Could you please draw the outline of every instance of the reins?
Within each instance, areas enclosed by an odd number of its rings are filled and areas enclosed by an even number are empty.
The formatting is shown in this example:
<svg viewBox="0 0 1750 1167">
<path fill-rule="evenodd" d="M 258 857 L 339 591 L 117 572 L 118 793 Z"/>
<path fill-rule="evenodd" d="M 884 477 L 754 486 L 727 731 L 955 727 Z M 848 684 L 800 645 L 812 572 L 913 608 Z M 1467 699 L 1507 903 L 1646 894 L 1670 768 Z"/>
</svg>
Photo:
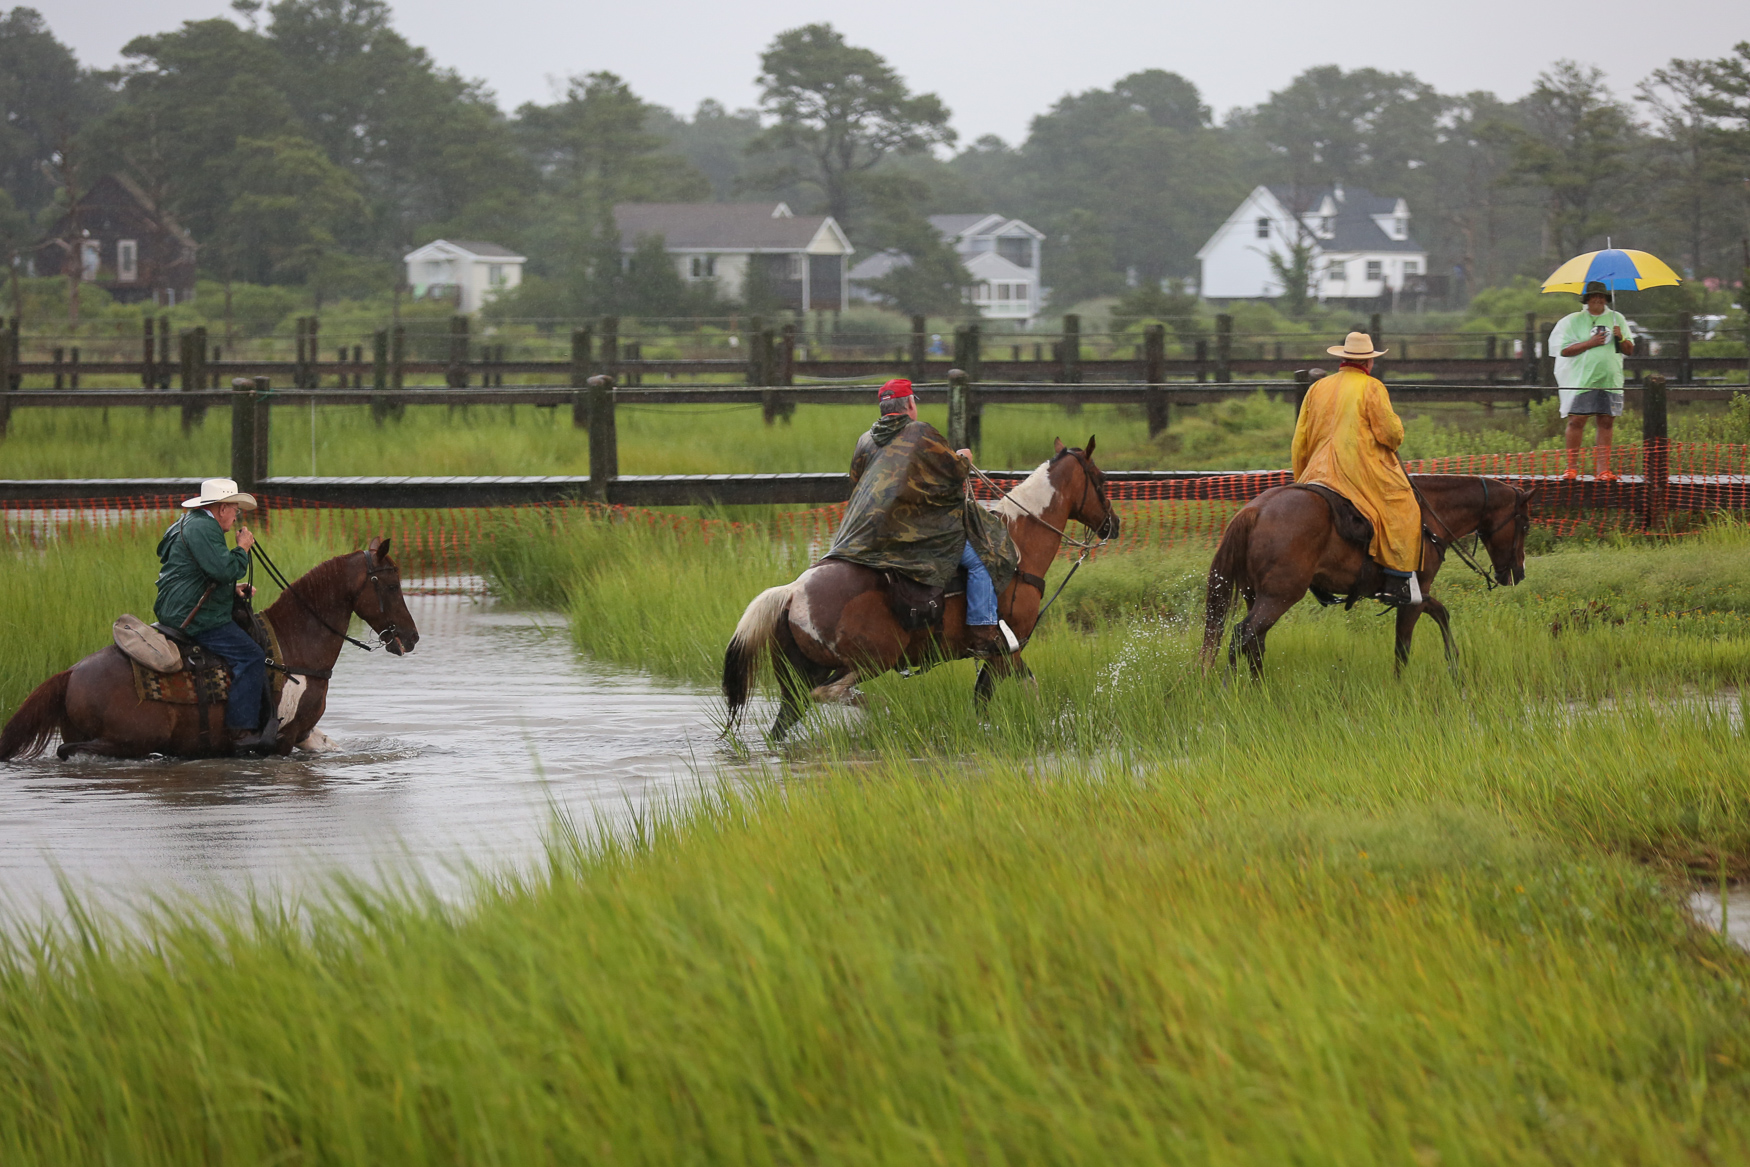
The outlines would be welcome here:
<svg viewBox="0 0 1750 1167">
<path fill-rule="evenodd" d="M 1453 534 L 1451 526 L 1430 503 L 1404 467 L 1405 476 L 1423 509 L 1442 526 L 1446 533 L 1444 545 L 1454 551 L 1465 565 L 1482 578 L 1486 586 L 1486 593 L 1499 586 L 1491 574 L 1481 567 L 1474 556 L 1485 536 L 1482 527 L 1482 520 L 1487 516 L 1489 490 L 1488 479 L 1482 475 L 1477 478 L 1482 483 L 1483 501 L 1477 528 L 1473 533 L 1473 546 L 1468 552 L 1458 541 L 1458 537 Z M 1439 551 L 1443 540 L 1424 525 L 1424 530 Z M 1497 523 L 1490 526 L 1487 534 L 1490 538 L 1501 525 Z"/>
<path fill-rule="evenodd" d="M 330 633 L 367 652 L 375 651 L 378 646 L 368 645 L 345 632 L 334 628 L 299 594 L 264 549 L 257 538 L 254 548 L 270 578 L 276 582 L 284 594 L 291 595 L 317 623 Z M 378 590 L 380 608 L 384 608 L 382 601 L 381 586 L 376 571 L 366 573 Z M 386 631 L 391 634 L 396 630 L 391 624 Z"/>
<path fill-rule="evenodd" d="M 1035 627 L 1065 588 L 1070 580 L 1092 551 L 1107 544 L 1110 540 L 1098 537 L 1093 541 L 1080 540 L 1031 511 L 1014 497 L 1011 491 L 1003 489 L 976 465 L 971 465 L 972 472 L 989 487 L 1027 516 L 1059 535 L 1061 540 L 1065 540 L 1080 548 L 1081 552 L 1051 596 L 1041 607 L 1034 620 Z M 1077 456 L 1078 462 L 1082 465 L 1084 474 L 1084 490 L 1082 498 L 1084 502 L 1092 481 L 1092 475 L 1085 460 Z M 1107 509 L 1110 514 L 1110 505 L 1107 501 Z"/>
</svg>

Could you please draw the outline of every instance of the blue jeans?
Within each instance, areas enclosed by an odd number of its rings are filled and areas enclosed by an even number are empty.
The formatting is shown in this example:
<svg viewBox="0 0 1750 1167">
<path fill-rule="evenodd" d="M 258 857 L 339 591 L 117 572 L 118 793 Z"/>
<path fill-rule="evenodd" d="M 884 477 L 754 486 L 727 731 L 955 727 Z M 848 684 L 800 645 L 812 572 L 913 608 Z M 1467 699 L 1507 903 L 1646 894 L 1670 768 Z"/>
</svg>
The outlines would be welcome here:
<svg viewBox="0 0 1750 1167">
<path fill-rule="evenodd" d="M 997 599 L 990 574 L 970 542 L 964 544 L 960 559 L 968 574 L 966 624 L 976 626 L 996 625 L 998 621 Z"/>
<path fill-rule="evenodd" d="M 261 723 L 261 705 L 265 682 L 265 654 L 255 641 L 233 622 L 228 620 L 222 626 L 194 635 L 193 639 L 230 665 L 231 681 L 226 711 L 225 723 L 228 727 L 247 730 L 258 728 Z"/>
</svg>

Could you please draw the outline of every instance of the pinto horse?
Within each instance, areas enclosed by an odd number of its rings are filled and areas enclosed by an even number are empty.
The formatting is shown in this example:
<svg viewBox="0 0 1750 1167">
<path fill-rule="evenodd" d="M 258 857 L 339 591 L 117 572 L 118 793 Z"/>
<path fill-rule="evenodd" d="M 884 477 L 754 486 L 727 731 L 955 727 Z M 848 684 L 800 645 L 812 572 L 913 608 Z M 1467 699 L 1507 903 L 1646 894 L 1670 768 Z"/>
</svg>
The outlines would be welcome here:
<svg viewBox="0 0 1750 1167">
<path fill-rule="evenodd" d="M 1265 490 L 1229 521 L 1208 574 L 1202 663 L 1206 672 L 1214 663 L 1224 635 L 1229 609 L 1236 589 L 1249 607 L 1228 648 L 1230 671 L 1243 651 L 1256 677 L 1261 671 L 1267 632 L 1309 589 L 1324 599 L 1353 592 L 1369 562 L 1365 552 L 1338 536 L 1329 504 L 1316 493 L 1285 486 Z M 1398 608 L 1396 618 L 1396 669 L 1407 663 L 1413 630 L 1423 612 L 1439 625 L 1449 666 L 1456 667 L 1457 651 L 1450 631 L 1448 610 L 1429 591 L 1449 546 L 1474 534 L 1488 551 L 1496 584 L 1513 585 L 1524 579 L 1524 541 L 1529 527 L 1529 503 L 1533 493 L 1496 479 L 1447 475 L 1410 475 L 1421 500 L 1424 538 L 1423 567 L 1418 573 L 1423 602 Z"/>
<path fill-rule="evenodd" d="M 769 652 L 774 656 L 783 699 L 770 736 L 780 740 L 803 714 L 809 701 L 846 702 L 858 681 L 901 666 L 915 667 L 969 656 L 964 595 L 947 597 L 941 626 L 906 630 L 890 610 L 882 571 L 835 559 L 824 559 L 805 571 L 795 582 L 766 590 L 749 604 L 726 649 L 722 683 L 731 727 L 745 704 L 758 661 Z M 999 614 L 1023 643 L 1032 635 L 1044 602 L 1043 577 L 1060 548 L 1068 520 L 1075 519 L 1104 539 L 1116 538 L 1120 522 L 1107 497 L 1103 474 L 1093 462 L 1095 440 L 1091 436 L 1084 451 L 1055 442 L 1054 455 L 996 504 L 1020 553 L 1020 570 L 998 598 Z M 988 698 L 998 677 L 1027 671 L 1017 651 L 982 665 L 974 692 L 980 701 Z"/>
<path fill-rule="evenodd" d="M 207 706 L 208 732 L 202 735 L 197 706 L 137 699 L 130 660 L 111 644 L 44 682 L 26 699 L 0 733 L 0 761 L 36 756 L 57 731 L 63 741 L 56 754 L 63 760 L 76 753 L 136 759 L 154 753 L 191 757 L 230 753 L 230 733 L 224 726 L 224 703 Z M 294 582 L 264 613 L 275 629 L 286 669 L 308 681 L 294 715 L 280 727 L 277 752 L 283 755 L 308 736 L 325 711 L 329 677 L 341 651 L 350 615 L 356 614 L 379 634 L 390 654 L 402 655 L 414 649 L 420 636 L 402 598 L 399 567 L 389 558 L 389 539 L 372 539 L 368 548 L 327 560 Z"/>
</svg>

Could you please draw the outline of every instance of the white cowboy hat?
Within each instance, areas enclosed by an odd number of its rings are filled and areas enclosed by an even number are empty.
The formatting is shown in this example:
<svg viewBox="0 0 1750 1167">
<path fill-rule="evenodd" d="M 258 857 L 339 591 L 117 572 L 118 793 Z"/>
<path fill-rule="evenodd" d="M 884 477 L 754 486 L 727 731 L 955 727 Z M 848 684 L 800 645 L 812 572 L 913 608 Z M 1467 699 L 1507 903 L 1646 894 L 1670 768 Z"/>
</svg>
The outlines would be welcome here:
<svg viewBox="0 0 1750 1167">
<path fill-rule="evenodd" d="M 1360 360 L 1374 358 L 1384 355 L 1387 350 L 1375 350 L 1370 336 L 1362 332 L 1350 332 L 1343 347 L 1328 347 L 1327 352 L 1332 355 L 1353 360 Z"/>
<path fill-rule="evenodd" d="M 253 510 L 257 508 L 257 501 L 251 494 L 240 492 L 236 481 L 226 478 L 203 480 L 200 493 L 197 497 L 183 501 L 181 506 L 189 510 L 222 503 L 235 503 L 243 510 Z"/>
</svg>

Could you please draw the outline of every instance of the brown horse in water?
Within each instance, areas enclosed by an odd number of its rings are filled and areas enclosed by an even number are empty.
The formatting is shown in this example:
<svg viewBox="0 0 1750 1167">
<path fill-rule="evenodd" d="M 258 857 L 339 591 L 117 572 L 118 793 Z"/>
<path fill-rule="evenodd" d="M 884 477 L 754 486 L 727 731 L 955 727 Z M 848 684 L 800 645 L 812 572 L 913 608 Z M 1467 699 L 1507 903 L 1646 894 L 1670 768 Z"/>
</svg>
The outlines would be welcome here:
<svg viewBox="0 0 1750 1167">
<path fill-rule="evenodd" d="M 783 701 L 770 735 L 781 739 L 801 717 L 809 700 L 838 703 L 851 700 L 856 682 L 902 666 L 915 667 L 969 656 L 965 631 L 965 595 L 947 597 L 941 626 L 906 630 L 890 609 L 882 571 L 828 558 L 807 569 L 795 582 L 766 590 L 748 606 L 726 650 L 722 682 L 731 726 L 746 702 L 756 666 L 768 651 L 775 656 Z M 1092 460 L 1096 442 L 1091 436 L 1084 451 L 1055 443 L 1055 455 L 996 504 L 1020 553 L 1020 570 L 998 597 L 998 613 L 1024 644 L 1033 633 L 1043 602 L 1043 577 L 1060 548 L 1068 520 L 1075 519 L 1104 539 L 1116 538 L 1120 523 L 1106 495 L 1104 476 Z M 974 691 L 980 701 L 989 697 L 998 676 L 1027 673 L 1018 651 L 982 665 Z"/>
<path fill-rule="evenodd" d="M 1206 671 L 1214 664 L 1225 630 L 1229 609 L 1236 589 L 1249 607 L 1229 646 L 1230 670 L 1243 651 L 1255 676 L 1261 671 L 1267 632 L 1309 589 L 1324 599 L 1353 592 L 1370 564 L 1365 552 L 1338 536 L 1329 503 L 1317 494 L 1285 485 L 1264 491 L 1229 521 L 1208 574 L 1202 663 Z M 1476 534 L 1489 554 L 1496 584 L 1515 585 L 1524 578 L 1524 551 L 1532 493 L 1496 479 L 1445 475 L 1411 475 L 1422 500 L 1424 549 L 1418 578 L 1423 602 L 1398 608 L 1396 618 L 1396 667 L 1400 670 L 1408 658 L 1414 626 L 1425 611 L 1440 626 L 1448 665 L 1455 667 L 1457 656 L 1446 607 L 1429 592 L 1442 563 L 1445 550 L 1457 540 Z"/>
<path fill-rule="evenodd" d="M 130 660 L 111 644 L 44 682 L 24 702 L 0 733 L 0 761 L 36 756 L 57 732 L 63 741 L 56 754 L 64 759 L 76 753 L 135 758 L 155 753 L 191 757 L 230 753 L 223 703 L 208 706 L 208 733 L 202 737 L 197 706 L 138 699 Z M 389 539 L 372 539 L 368 548 L 327 560 L 296 581 L 265 612 L 277 635 L 285 667 L 298 673 L 311 673 L 295 714 L 279 730 L 277 753 L 286 754 L 309 735 L 325 711 L 329 676 L 340 654 L 349 617 L 355 613 L 380 635 L 390 653 L 401 656 L 415 647 L 420 637 L 401 594 L 399 568 L 389 557 Z"/>
</svg>

